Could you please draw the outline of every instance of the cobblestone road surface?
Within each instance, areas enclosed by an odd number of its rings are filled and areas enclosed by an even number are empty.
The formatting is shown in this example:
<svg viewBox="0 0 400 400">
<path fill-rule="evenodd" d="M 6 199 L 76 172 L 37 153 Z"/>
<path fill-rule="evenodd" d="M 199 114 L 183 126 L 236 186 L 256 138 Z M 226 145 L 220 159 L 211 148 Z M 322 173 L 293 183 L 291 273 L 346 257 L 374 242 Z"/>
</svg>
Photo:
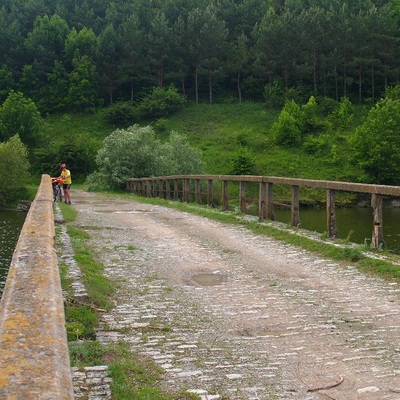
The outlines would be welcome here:
<svg viewBox="0 0 400 400">
<path fill-rule="evenodd" d="M 363 275 L 350 265 L 341 265 L 271 239 L 252 234 L 243 227 L 223 224 L 164 207 L 142 204 L 129 200 L 74 190 L 72 206 L 80 212 L 76 224 L 91 235 L 90 245 L 106 267 L 106 274 L 120 283 L 114 309 L 104 316 L 98 338 L 104 344 L 121 339 L 128 342 L 133 350 L 154 361 L 165 370 L 164 387 L 175 390 L 184 388 L 199 394 L 203 400 L 220 399 L 244 400 L 257 399 L 277 399 L 300 400 L 325 399 L 347 400 L 360 399 L 400 399 L 400 301 L 398 284 Z"/>
</svg>

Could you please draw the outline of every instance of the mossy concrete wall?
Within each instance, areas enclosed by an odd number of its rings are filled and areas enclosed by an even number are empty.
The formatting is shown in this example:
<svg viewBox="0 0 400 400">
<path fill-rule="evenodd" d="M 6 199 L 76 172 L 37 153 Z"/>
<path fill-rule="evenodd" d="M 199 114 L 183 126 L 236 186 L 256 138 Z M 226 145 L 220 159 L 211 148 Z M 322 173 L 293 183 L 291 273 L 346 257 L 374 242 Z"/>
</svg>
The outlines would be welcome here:
<svg viewBox="0 0 400 400">
<path fill-rule="evenodd" d="M 68 351 L 63 301 L 57 257 L 54 244 L 55 234 L 51 180 L 49 175 L 43 175 L 39 189 L 27 215 L 12 259 L 8 276 L 0 304 L 0 399 L 20 400 L 39 399 L 74 399 Z"/>
</svg>

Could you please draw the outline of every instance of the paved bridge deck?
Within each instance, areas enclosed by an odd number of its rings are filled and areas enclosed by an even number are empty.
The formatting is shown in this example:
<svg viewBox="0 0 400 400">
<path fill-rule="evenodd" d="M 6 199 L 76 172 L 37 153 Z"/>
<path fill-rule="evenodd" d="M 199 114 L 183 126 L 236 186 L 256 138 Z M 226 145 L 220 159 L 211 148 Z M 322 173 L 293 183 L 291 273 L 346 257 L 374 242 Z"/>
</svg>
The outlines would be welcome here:
<svg viewBox="0 0 400 400">
<path fill-rule="evenodd" d="M 73 206 L 80 212 L 75 224 L 91 234 L 90 246 L 105 265 L 107 275 L 120 283 L 113 310 L 103 316 L 102 327 L 98 333 L 99 340 L 108 343 L 121 339 L 130 343 L 132 349 L 155 361 L 166 371 L 164 386 L 173 389 L 186 388 L 202 395 L 203 400 L 226 397 L 233 400 L 262 399 L 335 399 L 340 400 L 367 399 L 400 399 L 400 317 L 399 288 L 397 284 L 365 276 L 352 266 L 335 263 L 266 237 L 257 236 L 240 226 L 227 225 L 171 209 L 138 203 L 129 200 L 73 190 Z"/>
</svg>

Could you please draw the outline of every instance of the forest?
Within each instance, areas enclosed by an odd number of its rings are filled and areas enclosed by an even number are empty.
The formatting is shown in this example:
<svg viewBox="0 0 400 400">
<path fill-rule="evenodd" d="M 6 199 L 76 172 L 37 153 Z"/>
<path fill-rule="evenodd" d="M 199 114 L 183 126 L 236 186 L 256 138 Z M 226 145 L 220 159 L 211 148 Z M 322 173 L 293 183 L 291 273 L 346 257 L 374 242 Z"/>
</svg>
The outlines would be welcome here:
<svg viewBox="0 0 400 400">
<path fill-rule="evenodd" d="M 190 101 L 212 103 L 228 97 L 241 100 L 266 101 L 273 105 L 282 105 L 279 101 L 283 93 L 298 101 L 307 101 L 310 95 L 330 97 L 336 100 L 348 96 L 352 102 L 368 102 L 372 104 L 382 95 L 386 87 L 397 84 L 400 76 L 400 2 L 391 0 L 116 0 L 1 0 L 0 13 L 0 104 L 5 101 L 10 90 L 19 91 L 34 101 L 41 113 L 90 110 L 122 101 L 137 101 L 152 88 L 173 85 Z"/>
<path fill-rule="evenodd" d="M 121 189 L 126 177 L 178 173 L 268 174 L 317 179 L 345 180 L 383 184 L 400 184 L 400 137 L 397 130 L 400 125 L 400 0 L 113 0 L 1 0 L 0 8 L 0 203 L 6 204 L 16 197 L 21 182 L 44 173 L 55 174 L 61 163 L 73 164 L 75 180 L 105 183 L 108 187 Z M 149 163 L 155 168 L 151 171 L 147 169 Z"/>
</svg>

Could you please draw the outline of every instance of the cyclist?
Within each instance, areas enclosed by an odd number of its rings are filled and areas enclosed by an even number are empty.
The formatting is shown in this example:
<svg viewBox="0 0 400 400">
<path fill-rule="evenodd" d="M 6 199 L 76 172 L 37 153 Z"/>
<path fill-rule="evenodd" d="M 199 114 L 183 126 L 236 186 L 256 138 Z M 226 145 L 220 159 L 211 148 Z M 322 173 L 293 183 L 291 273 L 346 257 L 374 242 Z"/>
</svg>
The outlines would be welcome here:
<svg viewBox="0 0 400 400">
<path fill-rule="evenodd" d="M 70 188 L 72 183 L 70 171 L 66 168 L 66 164 L 61 164 L 61 174 L 59 178 L 62 179 L 63 183 L 63 187 L 65 203 L 67 204 L 71 204 L 70 193 Z"/>
</svg>

